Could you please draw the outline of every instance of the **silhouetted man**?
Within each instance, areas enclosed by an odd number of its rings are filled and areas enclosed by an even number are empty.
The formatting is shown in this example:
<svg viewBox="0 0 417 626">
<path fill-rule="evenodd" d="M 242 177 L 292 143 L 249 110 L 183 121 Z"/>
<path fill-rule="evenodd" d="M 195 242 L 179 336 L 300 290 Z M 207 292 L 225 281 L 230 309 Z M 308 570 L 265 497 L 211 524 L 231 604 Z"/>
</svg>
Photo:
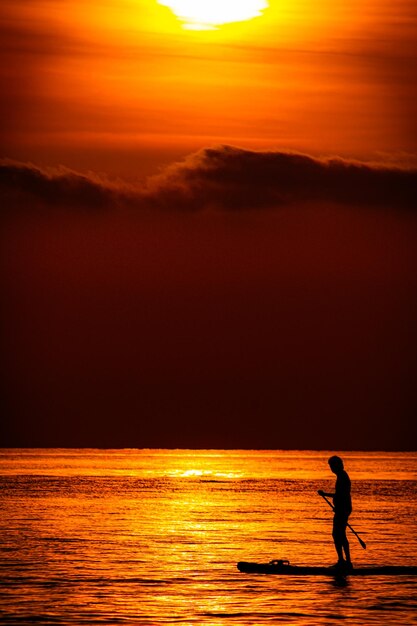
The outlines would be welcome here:
<svg viewBox="0 0 417 626">
<path fill-rule="evenodd" d="M 327 493 L 321 490 L 318 491 L 319 495 L 333 498 L 334 511 L 333 530 L 332 536 L 338 557 L 338 561 L 335 566 L 347 569 L 352 568 L 350 553 L 349 542 L 346 535 L 346 530 L 349 516 L 352 510 L 351 495 L 351 481 L 344 467 L 342 459 L 337 456 L 332 456 L 328 461 L 331 470 L 337 477 L 335 487 L 335 493 Z"/>
</svg>

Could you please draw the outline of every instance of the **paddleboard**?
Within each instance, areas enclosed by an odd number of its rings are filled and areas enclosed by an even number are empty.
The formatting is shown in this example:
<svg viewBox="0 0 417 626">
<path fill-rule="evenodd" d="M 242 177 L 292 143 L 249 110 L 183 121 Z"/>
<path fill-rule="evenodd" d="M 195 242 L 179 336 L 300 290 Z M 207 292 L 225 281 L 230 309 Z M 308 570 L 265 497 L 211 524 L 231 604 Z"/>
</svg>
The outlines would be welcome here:
<svg viewBox="0 0 417 626">
<path fill-rule="evenodd" d="M 237 564 L 238 570 L 243 573 L 254 574 L 296 575 L 307 576 L 366 576 L 375 575 L 386 576 L 409 575 L 417 575 L 417 566 L 379 566 L 355 567 L 350 570 L 339 568 L 316 566 L 298 566 L 277 560 L 266 563 L 246 562 L 242 561 Z"/>
</svg>

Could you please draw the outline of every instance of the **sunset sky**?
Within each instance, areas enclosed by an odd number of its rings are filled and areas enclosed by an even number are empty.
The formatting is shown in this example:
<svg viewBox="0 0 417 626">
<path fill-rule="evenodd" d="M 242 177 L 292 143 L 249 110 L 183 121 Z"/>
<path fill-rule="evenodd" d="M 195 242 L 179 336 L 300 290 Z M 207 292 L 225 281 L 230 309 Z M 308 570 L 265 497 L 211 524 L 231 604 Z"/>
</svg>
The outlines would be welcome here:
<svg viewBox="0 0 417 626">
<path fill-rule="evenodd" d="M 184 0 L 4 0 L 0 7 L 0 70 L 2 238 L 2 321 L 4 408 L 1 430 L 3 445 L 43 446 L 413 449 L 416 441 L 417 184 L 417 4 L 412 0 L 317 0 L 188 1 Z"/>
</svg>

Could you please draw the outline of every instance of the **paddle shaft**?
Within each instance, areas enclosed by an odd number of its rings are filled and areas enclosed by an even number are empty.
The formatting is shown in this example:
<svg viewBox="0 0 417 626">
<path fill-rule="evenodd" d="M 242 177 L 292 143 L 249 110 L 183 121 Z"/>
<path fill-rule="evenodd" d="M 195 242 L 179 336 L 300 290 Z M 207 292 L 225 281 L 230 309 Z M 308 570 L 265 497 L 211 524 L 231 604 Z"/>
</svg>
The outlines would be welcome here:
<svg viewBox="0 0 417 626">
<path fill-rule="evenodd" d="M 347 524 L 348 528 L 350 529 L 352 533 L 356 536 L 362 548 L 366 549 L 366 543 L 362 540 L 358 534 L 352 527 L 348 522 Z M 323 499 L 327 502 L 332 509 L 334 511 L 335 511 L 335 507 L 333 505 L 327 498 L 325 495 L 322 495 Z"/>
</svg>

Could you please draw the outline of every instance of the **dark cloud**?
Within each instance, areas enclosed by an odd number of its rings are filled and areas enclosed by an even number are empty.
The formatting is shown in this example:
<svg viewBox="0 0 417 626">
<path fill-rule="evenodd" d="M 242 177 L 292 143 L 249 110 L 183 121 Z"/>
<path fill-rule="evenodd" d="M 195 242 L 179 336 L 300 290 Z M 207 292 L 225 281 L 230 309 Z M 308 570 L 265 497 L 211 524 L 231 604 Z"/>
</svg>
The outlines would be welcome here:
<svg viewBox="0 0 417 626">
<path fill-rule="evenodd" d="M 417 196 L 417 169 L 412 169 L 370 164 L 336 158 L 320 159 L 302 154 L 273 151 L 261 152 L 245 150 L 229 146 L 206 149 L 188 158 L 184 163 L 175 165 L 154 181 L 156 185 L 154 193 L 158 195 L 159 201 L 169 206 L 171 202 L 195 207 L 212 205 L 229 209 L 270 207 L 283 204 L 319 202 L 341 203 L 349 205 L 363 205 L 388 206 L 408 208 L 416 206 Z"/>
<path fill-rule="evenodd" d="M 43 169 L 30 164 L 5 161 L 0 165 L 0 189 L 6 200 L 5 206 L 25 206 L 72 207 L 95 209 L 109 209 L 115 207 L 157 208 L 169 210 L 200 210 L 210 208 L 229 210 L 270 208 L 284 205 L 336 203 L 351 206 L 385 207 L 411 209 L 417 206 L 417 169 L 413 167 L 366 163 L 338 158 L 317 158 L 303 154 L 277 151 L 251 151 L 229 146 L 222 146 L 215 148 L 207 148 L 167 168 L 163 173 L 150 179 L 146 185 L 129 186 L 122 181 L 111 181 L 91 173 L 82 174 L 63 168 L 53 170 Z"/>
<path fill-rule="evenodd" d="M 112 185 L 107 181 L 93 174 L 81 174 L 65 168 L 43 169 L 33 165 L 6 160 L 0 164 L 0 192 L 3 197 L 3 208 L 37 209 L 60 208 L 76 208 L 92 210 L 102 210 L 116 207 L 123 193 L 120 186 Z"/>
<path fill-rule="evenodd" d="M 325 208 L 323 198 L 354 204 L 361 196 L 352 181 L 362 175 L 362 195 L 381 179 L 386 193 L 385 204 L 411 206 L 413 171 L 392 166 L 379 167 L 284 153 L 254 153 L 233 148 L 218 148 L 198 153 L 164 171 L 145 186 L 132 186 L 92 174 L 83 175 L 64 168 L 50 169 L 10 161 L 2 163 L 0 182 L 9 206 L 23 209 L 23 220 L 4 220 L 0 274 L 2 346 L 0 365 L 3 383 L 3 445 L 22 446 L 235 447 L 284 448 L 408 449 L 415 433 L 415 410 L 417 277 L 416 213 L 407 211 Z M 261 210 L 278 203 L 292 202 L 295 208 Z M 41 218 L 28 219 L 27 208 L 42 209 Z M 321 201 L 313 210 L 300 201 L 311 198 Z M 258 207 L 258 211 L 233 212 L 239 207 Z M 382 197 L 378 186 L 371 197 Z M 214 205 L 225 210 L 207 210 Z"/>
</svg>

